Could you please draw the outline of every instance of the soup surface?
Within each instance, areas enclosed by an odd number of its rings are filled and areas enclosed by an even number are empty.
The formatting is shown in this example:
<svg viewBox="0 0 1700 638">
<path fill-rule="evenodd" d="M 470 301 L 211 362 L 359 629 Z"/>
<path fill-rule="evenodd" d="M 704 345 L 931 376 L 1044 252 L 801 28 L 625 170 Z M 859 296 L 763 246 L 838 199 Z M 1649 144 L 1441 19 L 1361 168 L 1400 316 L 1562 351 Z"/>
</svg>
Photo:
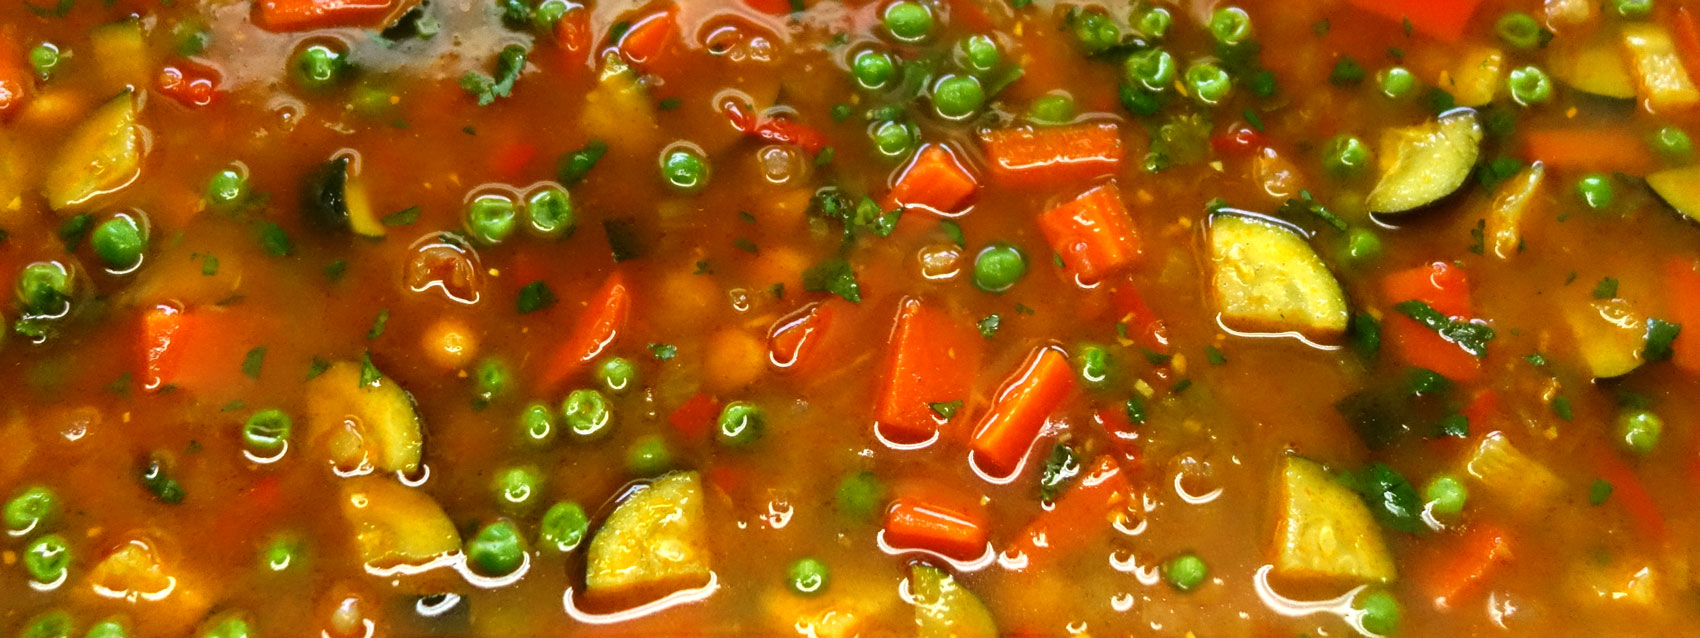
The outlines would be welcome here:
<svg viewBox="0 0 1700 638">
<path fill-rule="evenodd" d="M 398 636 L 801 635 L 816 636 L 1682 636 L 1700 625 L 1700 452 L 1693 426 L 1700 413 L 1700 164 L 1696 164 L 1700 7 L 1673 0 L 1054 1 L 1050 0 L 13 0 L 0 4 L 0 278 L 13 292 L 0 307 L 0 631 L 9 636 Z"/>
</svg>

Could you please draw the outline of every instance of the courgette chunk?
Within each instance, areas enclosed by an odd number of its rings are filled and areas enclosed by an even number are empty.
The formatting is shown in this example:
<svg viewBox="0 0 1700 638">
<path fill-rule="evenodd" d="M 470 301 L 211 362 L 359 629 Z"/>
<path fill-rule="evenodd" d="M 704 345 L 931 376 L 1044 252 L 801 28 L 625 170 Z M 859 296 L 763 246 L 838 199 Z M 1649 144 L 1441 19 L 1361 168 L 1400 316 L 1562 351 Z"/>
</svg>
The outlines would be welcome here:
<svg viewBox="0 0 1700 638">
<path fill-rule="evenodd" d="M 1615 43 L 1608 40 L 1596 40 L 1587 44 L 1553 49 L 1551 56 L 1551 69 L 1557 79 L 1574 89 L 1597 96 L 1622 100 L 1633 99 L 1636 95 L 1635 82 L 1621 48 Z"/>
<path fill-rule="evenodd" d="M 1518 450 L 1501 432 L 1495 431 L 1487 434 L 1472 452 L 1465 466 L 1467 473 L 1474 478 L 1486 494 L 1514 513 L 1525 515 L 1537 514 L 1560 499 L 1566 490 L 1563 481 L 1547 467 Z"/>
<path fill-rule="evenodd" d="M 618 154 L 634 154 L 652 151 L 661 144 L 655 108 L 638 74 L 615 53 L 605 55 L 597 86 L 584 94 L 585 103 L 580 115 L 580 129 L 587 131 L 620 131 L 619 135 L 606 135 L 605 142 Z"/>
<path fill-rule="evenodd" d="M 1567 307 L 1565 313 L 1579 352 L 1593 377 L 1599 379 L 1623 376 L 1641 366 L 1643 362 L 1642 353 L 1646 344 L 1645 318 L 1623 299 L 1606 299 Z"/>
<path fill-rule="evenodd" d="M 461 549 L 461 539 L 455 525 L 432 497 L 425 493 L 380 476 L 363 476 L 341 482 L 341 512 L 352 528 L 355 545 L 366 565 L 379 569 L 426 566 Z"/>
<path fill-rule="evenodd" d="M 1394 562 L 1371 513 L 1360 497 L 1316 462 L 1297 457 L 1288 457 L 1282 466 L 1276 504 L 1278 516 L 1274 539 L 1276 556 L 1273 567 L 1275 575 L 1296 580 L 1347 582 L 1391 582 L 1396 575 Z"/>
<path fill-rule="evenodd" d="M 1503 89 L 1506 61 L 1506 57 L 1502 51 L 1494 47 L 1480 46 L 1468 50 L 1458 57 L 1458 61 L 1447 77 L 1448 81 L 1442 85 L 1452 94 L 1457 106 L 1478 107 L 1490 104 Z"/>
<path fill-rule="evenodd" d="M 181 636 L 211 608 L 213 601 L 207 594 L 203 581 L 192 572 L 186 571 L 182 560 L 169 560 L 161 553 L 159 541 L 147 535 L 128 535 L 87 572 L 87 587 L 101 597 L 133 605 L 133 613 L 145 616 L 152 627 L 167 633 L 182 631 Z"/>
<path fill-rule="evenodd" d="M 1536 161 L 1512 178 L 1502 183 L 1496 191 L 1485 220 L 1485 236 L 1494 256 L 1500 259 L 1509 259 L 1522 249 L 1522 227 L 1524 220 L 1530 217 L 1530 211 L 1539 199 L 1546 172 L 1544 163 Z"/>
<path fill-rule="evenodd" d="M 322 453 L 337 468 L 345 471 L 368 467 L 387 472 L 412 472 L 418 469 L 422 451 L 421 425 L 410 396 L 391 379 L 381 375 L 371 384 L 362 384 L 363 365 L 358 362 L 336 362 L 307 384 L 308 441 L 311 449 Z"/>
<path fill-rule="evenodd" d="M 631 496 L 616 508 L 592 540 L 587 553 L 587 595 L 602 598 L 654 599 L 682 589 L 704 585 L 710 580 L 711 558 L 709 550 L 703 488 L 696 472 L 667 474 Z"/>
<path fill-rule="evenodd" d="M 351 158 L 343 156 L 328 161 L 309 174 L 303 193 L 302 208 L 314 224 L 328 230 L 349 231 L 364 237 L 381 238 L 385 236 L 385 228 L 373 211 L 361 180 L 350 173 Z"/>
<path fill-rule="evenodd" d="M 1638 86 L 1638 93 L 1647 107 L 1656 112 L 1666 112 L 1690 107 L 1700 102 L 1700 90 L 1693 81 L 1683 63 L 1674 40 L 1664 27 L 1653 23 L 1629 23 L 1622 26 L 1622 43 Z"/>
<path fill-rule="evenodd" d="M 1679 213 L 1695 221 L 1700 221 L 1700 165 L 1692 165 L 1657 172 L 1647 176 L 1645 180 L 1647 184 L 1660 199 Z"/>
<path fill-rule="evenodd" d="M 1474 111 L 1469 109 L 1455 109 L 1440 115 L 1435 121 L 1384 132 L 1378 146 L 1379 180 L 1366 199 L 1366 205 L 1371 213 L 1404 213 L 1432 205 L 1459 190 L 1470 177 L 1479 156 L 1483 130 Z"/>
<path fill-rule="evenodd" d="M 138 121 L 138 102 L 135 93 L 127 90 L 100 107 L 70 132 L 44 177 L 42 192 L 54 210 L 62 212 L 78 212 L 97 196 L 117 191 L 131 184 L 139 174 L 143 150 L 142 138 Z"/>
<path fill-rule="evenodd" d="M 1251 214 L 1225 210 L 1212 216 L 1209 230 L 1214 270 L 1213 278 L 1217 308 L 1223 321 L 1229 328 L 1254 332 L 1295 332 L 1310 338 L 1333 339 L 1344 333 L 1349 321 L 1349 310 L 1343 290 L 1337 280 L 1299 231 L 1278 222 Z"/>
<path fill-rule="evenodd" d="M 987 609 L 975 595 L 959 585 L 952 576 L 937 568 L 917 563 L 911 569 L 909 585 L 914 604 L 918 638 L 994 638 L 999 635 L 996 625 Z"/>
</svg>

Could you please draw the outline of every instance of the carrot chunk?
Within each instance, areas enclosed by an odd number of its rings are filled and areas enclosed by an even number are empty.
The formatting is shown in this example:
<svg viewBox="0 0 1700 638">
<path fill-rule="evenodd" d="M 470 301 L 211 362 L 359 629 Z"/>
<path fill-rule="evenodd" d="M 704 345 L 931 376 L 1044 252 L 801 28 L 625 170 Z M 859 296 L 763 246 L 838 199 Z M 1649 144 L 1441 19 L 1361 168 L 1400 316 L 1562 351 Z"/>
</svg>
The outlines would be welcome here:
<svg viewBox="0 0 1700 638">
<path fill-rule="evenodd" d="M 829 299 L 822 302 L 809 304 L 800 310 L 777 321 L 770 330 L 768 337 L 768 350 L 769 362 L 776 367 L 800 374 L 806 374 L 815 370 L 821 362 L 818 353 L 833 325 L 841 304 L 849 303 L 834 299 Z"/>
<path fill-rule="evenodd" d="M 216 390 L 233 385 L 243 378 L 239 372 L 247 345 L 243 343 L 244 322 L 225 311 L 217 309 L 201 309 L 183 310 L 172 306 L 160 305 L 143 312 L 141 326 L 142 388 L 151 391 L 158 391 L 168 386 L 189 392 Z"/>
<path fill-rule="evenodd" d="M 254 22 L 265 29 L 280 32 L 301 31 L 324 28 L 374 25 L 389 14 L 395 6 L 395 0 L 260 0 L 254 3 Z"/>
<path fill-rule="evenodd" d="M 1141 244 L 1117 188 L 1112 183 L 1093 188 L 1075 198 L 1040 215 L 1038 224 L 1046 239 L 1078 281 L 1084 284 L 1095 284 L 1110 274 L 1133 263 L 1141 254 Z"/>
<path fill-rule="evenodd" d="M 1019 536 L 1015 544 L 1029 560 L 1028 569 L 1036 568 L 1054 555 L 1075 550 L 1100 537 L 1113 521 L 1117 511 L 1130 502 L 1134 495 L 1133 488 L 1113 457 L 1106 455 L 1098 458 L 1090 472 L 1081 478 L 1077 484 L 1062 495 L 1051 510 L 1039 514 Z"/>
<path fill-rule="evenodd" d="M 975 179 L 947 147 L 937 144 L 929 144 L 918 153 L 915 160 L 900 174 L 882 205 L 887 210 L 899 208 L 922 207 L 941 213 L 955 212 L 977 191 L 978 185 Z"/>
<path fill-rule="evenodd" d="M 1689 259 L 1677 258 L 1670 261 L 1666 270 L 1669 320 L 1684 326 L 1684 332 L 1672 343 L 1673 361 L 1677 366 L 1691 374 L 1700 374 L 1700 271 L 1696 262 Z"/>
<path fill-rule="evenodd" d="M 990 164 L 992 176 L 999 184 L 1028 187 L 1083 180 L 1116 173 L 1120 169 L 1124 154 L 1118 127 L 1112 123 L 1085 123 L 1069 126 L 1045 128 L 1010 128 L 984 131 L 979 137 Z"/>
<path fill-rule="evenodd" d="M 896 549 L 929 551 L 958 560 L 972 560 L 985 554 L 989 535 L 987 524 L 968 513 L 936 504 L 906 498 L 895 501 L 888 510 L 883 529 L 885 542 Z"/>
<path fill-rule="evenodd" d="M 1454 608 L 1480 585 L 1499 563 L 1509 560 L 1512 555 L 1506 535 L 1496 528 L 1484 527 L 1471 530 L 1444 547 L 1442 551 L 1432 554 L 1433 559 L 1414 570 L 1419 584 L 1418 588 L 1439 609 Z"/>
<path fill-rule="evenodd" d="M 1019 370 L 998 394 L 990 411 L 981 421 L 973 434 L 971 443 L 975 463 L 983 470 L 997 477 L 1009 476 L 1017 471 L 1050 415 L 1068 395 L 1074 385 L 1074 376 L 1066 357 L 1060 350 L 1050 347 L 1042 347 L 1033 351 Z"/>
<path fill-rule="evenodd" d="M 1656 161 L 1642 136 L 1624 127 L 1590 127 L 1535 130 L 1520 133 L 1524 158 L 1531 161 L 1539 160 L 1550 168 L 1597 171 L 1620 172 L 1635 176 L 1645 175 L 1656 167 Z"/>
<path fill-rule="evenodd" d="M 1361 9 L 1401 23 L 1408 23 L 1411 29 L 1441 41 L 1451 43 L 1457 43 L 1482 0 L 1350 0 L 1351 4 Z"/>
<path fill-rule="evenodd" d="M 667 419 L 669 424 L 688 440 L 697 441 L 705 439 L 710 431 L 720 410 L 720 403 L 714 396 L 699 392 L 668 414 Z"/>
<path fill-rule="evenodd" d="M 890 343 L 885 369 L 876 398 L 875 415 L 881 435 L 899 443 L 920 443 L 933 437 L 945 420 L 932 405 L 966 400 L 971 391 L 983 341 L 972 327 L 957 321 L 948 314 L 911 297 L 902 302 Z"/>
<path fill-rule="evenodd" d="M 622 273 L 616 271 L 606 281 L 592 299 L 584 314 L 580 316 L 568 338 L 556 351 L 539 377 L 538 391 L 544 393 L 551 392 L 605 351 L 625 328 L 630 314 L 631 292 Z"/>
<path fill-rule="evenodd" d="M 1472 314 L 1469 282 L 1466 274 L 1462 269 L 1445 262 L 1434 262 L 1426 265 L 1394 273 L 1384 279 L 1383 288 L 1387 303 L 1397 303 L 1409 300 L 1420 300 L 1440 312 L 1453 317 L 1468 316 Z"/>
</svg>

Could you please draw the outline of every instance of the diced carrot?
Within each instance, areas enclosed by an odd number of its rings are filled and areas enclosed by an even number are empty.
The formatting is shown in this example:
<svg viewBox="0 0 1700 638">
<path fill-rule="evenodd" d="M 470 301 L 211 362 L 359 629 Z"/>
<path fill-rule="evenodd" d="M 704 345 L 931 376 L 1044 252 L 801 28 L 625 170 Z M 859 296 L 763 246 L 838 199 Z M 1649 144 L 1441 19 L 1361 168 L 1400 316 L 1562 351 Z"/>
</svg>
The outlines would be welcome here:
<svg viewBox="0 0 1700 638">
<path fill-rule="evenodd" d="M 1686 6 L 1678 6 L 1672 11 L 1668 11 L 1668 20 L 1672 27 L 1672 34 L 1685 67 L 1700 69 L 1700 24 L 1696 20 L 1692 11 Z M 1664 8 L 1670 5 L 1659 5 Z"/>
<path fill-rule="evenodd" d="M 881 206 L 888 210 L 918 206 L 942 213 L 956 212 L 977 190 L 978 185 L 974 177 L 958 160 L 952 151 L 942 144 L 928 144 L 917 153 L 915 160 L 902 170 Z"/>
<path fill-rule="evenodd" d="M 1666 273 L 1667 278 L 1665 298 L 1668 304 L 1669 321 L 1684 325 L 1684 331 L 1673 343 L 1673 362 L 1680 368 L 1692 374 L 1700 374 L 1700 269 L 1700 264 L 1693 259 L 1675 258 L 1668 263 Z"/>
<path fill-rule="evenodd" d="M 996 26 L 984 8 L 979 4 L 980 0 L 946 0 L 946 4 L 950 10 L 949 22 L 970 31 L 981 32 L 988 32 L 994 30 Z"/>
<path fill-rule="evenodd" d="M 1392 313 L 1385 318 L 1382 328 L 1384 342 L 1391 344 L 1392 349 L 1401 360 L 1410 365 L 1430 370 L 1454 381 L 1468 383 L 1479 379 L 1483 367 L 1479 359 L 1425 326 L 1402 314 Z"/>
<path fill-rule="evenodd" d="M 588 305 L 566 340 L 556 351 L 539 377 L 538 391 L 545 394 L 553 391 L 570 377 L 578 372 L 608 348 L 626 326 L 630 313 L 632 294 L 622 273 L 617 271 L 610 275 Z"/>
<path fill-rule="evenodd" d="M 27 101 L 32 82 L 29 69 L 26 67 L 24 55 L 8 35 L 0 34 L 0 122 L 21 111 L 23 104 Z"/>
<path fill-rule="evenodd" d="M 793 12 L 792 0 L 743 0 L 744 4 L 754 10 L 772 15 L 786 15 Z"/>
<path fill-rule="evenodd" d="M 265 29 L 280 32 L 286 32 L 338 27 L 371 26 L 379 22 L 390 13 L 395 6 L 395 0 L 257 0 L 253 6 L 255 23 Z"/>
<path fill-rule="evenodd" d="M 1387 276 L 1382 283 L 1387 303 L 1394 304 L 1409 300 L 1418 300 L 1451 317 L 1466 317 L 1472 314 L 1468 276 L 1462 269 L 1446 262 L 1434 262 L 1426 265 L 1397 272 Z"/>
<path fill-rule="evenodd" d="M 876 398 L 875 415 L 881 435 L 899 443 L 919 443 L 932 438 L 946 421 L 933 409 L 932 404 L 966 400 L 971 392 L 983 341 L 974 328 L 917 299 L 909 298 L 902 302 L 891 338 L 884 372 Z"/>
<path fill-rule="evenodd" d="M 1635 473 L 1632 468 L 1621 459 L 1618 452 L 1607 447 L 1597 447 L 1593 456 L 1597 476 L 1612 486 L 1609 502 L 1623 509 L 1636 529 L 1654 546 L 1661 546 L 1668 537 L 1668 528 L 1664 514 L 1660 511 L 1645 485 Z"/>
<path fill-rule="evenodd" d="M 1597 171 L 1620 172 L 1634 176 L 1645 175 L 1656 167 L 1655 159 L 1643 138 L 1625 127 L 1588 127 L 1535 130 L 1519 133 L 1523 143 L 1524 159 L 1532 161 L 1539 160 L 1549 168 Z"/>
<path fill-rule="evenodd" d="M 590 11 L 583 7 L 575 7 L 568 10 L 556 24 L 554 30 L 554 38 L 561 50 L 563 60 L 568 68 L 576 72 L 589 69 L 593 66 L 590 51 L 592 47 L 592 35 L 589 22 Z"/>
<path fill-rule="evenodd" d="M 896 549 L 929 551 L 957 560 L 972 560 L 986 554 L 989 535 L 987 524 L 968 513 L 936 504 L 908 498 L 899 498 L 888 509 L 883 528 L 885 543 Z"/>
<path fill-rule="evenodd" d="M 649 74 L 667 77 L 675 75 L 669 61 L 676 57 L 673 50 L 678 30 L 676 19 L 677 6 L 671 5 L 666 9 L 633 21 L 618 43 L 618 48 L 627 61 Z"/>
<path fill-rule="evenodd" d="M 994 179 L 1001 184 L 1015 186 L 1050 186 L 1060 182 L 1078 181 L 1114 174 L 1121 168 L 1124 152 L 1118 128 L 1114 123 L 1084 123 L 1069 126 L 1036 128 L 1025 127 L 988 130 L 979 135 Z"/>
<path fill-rule="evenodd" d="M 1431 600 L 1435 607 L 1442 610 L 1455 608 L 1482 583 L 1499 564 L 1513 558 L 1506 534 L 1496 528 L 1483 527 L 1469 530 L 1431 555 L 1431 560 L 1420 564 L 1413 570 L 1420 592 Z"/>
<path fill-rule="evenodd" d="M 525 140 L 513 139 L 497 145 L 490 158 L 490 168 L 492 176 L 497 180 L 510 181 L 519 177 L 522 171 L 535 159 L 539 152 L 538 146 Z"/>
<path fill-rule="evenodd" d="M 977 427 L 971 441 L 975 465 L 995 477 L 1006 477 L 1017 471 L 1049 417 L 1074 388 L 1074 375 L 1066 356 L 1058 348 L 1040 347 L 1033 351 L 1019 370 L 1005 385 L 994 400 L 993 406 Z"/>
<path fill-rule="evenodd" d="M 1092 412 L 1092 421 L 1110 438 L 1110 447 L 1120 459 L 1118 465 L 1124 468 L 1130 473 L 1136 474 L 1143 469 L 1143 450 L 1140 433 L 1137 425 L 1133 423 L 1129 416 L 1125 405 L 1100 406 Z"/>
<path fill-rule="evenodd" d="M 841 304 L 849 303 L 833 298 L 820 302 L 808 304 L 799 310 L 777 321 L 770 330 L 768 336 L 768 347 L 769 361 L 773 366 L 799 374 L 807 374 L 822 363 L 817 355 L 821 344 L 832 327 Z"/>
<path fill-rule="evenodd" d="M 1046 558 L 1077 549 L 1100 537 L 1114 521 L 1117 511 L 1134 497 L 1133 488 L 1114 458 L 1106 455 L 1098 458 L 1091 470 L 1059 498 L 1052 509 L 1037 516 L 1016 539 L 1016 546 L 1029 560 L 1027 568 L 1038 568 Z"/>
<path fill-rule="evenodd" d="M 1461 413 L 1468 421 L 1472 427 L 1478 431 L 1487 431 L 1498 428 L 1486 427 L 1499 415 L 1500 403 L 1498 395 L 1492 388 L 1482 390 L 1474 396 Z"/>
<path fill-rule="evenodd" d="M 1457 43 L 1482 0 L 1350 0 L 1351 5 L 1400 23 L 1407 22 L 1414 31 L 1448 43 Z"/>
<path fill-rule="evenodd" d="M 736 131 L 773 142 L 796 144 L 811 153 L 817 153 L 827 145 L 827 139 L 825 135 L 812 127 L 785 116 L 757 115 L 754 107 L 738 98 L 729 96 L 718 105 Z"/>
<path fill-rule="evenodd" d="M 1241 125 L 1233 128 L 1227 132 L 1214 136 L 1210 140 L 1212 148 L 1219 154 L 1227 157 L 1240 158 L 1249 156 L 1267 144 L 1265 136 L 1252 127 L 1245 125 Z"/>
<path fill-rule="evenodd" d="M 198 107 L 210 105 L 218 96 L 218 88 L 221 78 L 216 70 L 187 63 L 181 63 L 164 67 L 158 77 L 156 84 L 160 92 L 172 98 L 186 107 Z"/>
<path fill-rule="evenodd" d="M 1157 354 L 1168 354 L 1172 351 L 1166 324 L 1151 311 L 1136 287 L 1131 281 L 1122 281 L 1113 287 L 1111 293 L 1112 304 L 1118 314 L 1117 321 L 1126 327 L 1127 336 L 1137 344 Z"/>
<path fill-rule="evenodd" d="M 216 390 L 243 379 L 240 371 L 246 347 L 240 337 L 244 323 L 225 311 L 217 309 L 183 309 L 162 305 L 146 310 L 142 315 L 141 331 L 142 387 L 152 392 L 169 386 L 190 392 Z"/>
<path fill-rule="evenodd" d="M 1141 254 L 1140 240 L 1114 182 L 1090 189 L 1076 198 L 1039 215 L 1038 225 L 1053 249 L 1080 283 L 1090 285 L 1098 283 L 1106 276 L 1133 263 Z"/>
<path fill-rule="evenodd" d="M 685 439 L 696 441 L 706 438 L 713 425 L 720 408 L 719 400 L 711 395 L 699 392 L 666 416 L 668 421 Z"/>
</svg>

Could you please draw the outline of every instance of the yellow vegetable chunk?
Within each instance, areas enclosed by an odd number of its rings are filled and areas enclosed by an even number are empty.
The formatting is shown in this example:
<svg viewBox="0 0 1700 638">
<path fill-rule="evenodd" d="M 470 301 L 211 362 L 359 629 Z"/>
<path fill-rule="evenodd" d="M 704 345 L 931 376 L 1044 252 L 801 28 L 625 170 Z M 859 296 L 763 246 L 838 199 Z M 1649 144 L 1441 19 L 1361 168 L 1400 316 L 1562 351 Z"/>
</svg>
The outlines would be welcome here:
<svg viewBox="0 0 1700 638">
<path fill-rule="evenodd" d="M 95 197 L 122 189 L 134 181 L 139 173 L 143 149 L 138 116 L 139 109 L 137 97 L 132 91 L 125 91 L 97 109 L 68 135 L 44 177 L 42 191 L 53 210 L 64 212 L 78 212 Z"/>
<path fill-rule="evenodd" d="M 630 497 L 615 509 L 592 540 L 587 553 L 587 594 L 600 597 L 658 598 L 674 591 L 704 585 L 711 579 L 711 558 L 708 546 L 703 491 L 698 475 L 692 471 L 663 476 Z"/>
<path fill-rule="evenodd" d="M 1678 55 L 1674 41 L 1664 27 L 1651 23 L 1638 22 L 1622 25 L 1622 43 L 1637 81 L 1638 93 L 1646 106 L 1657 113 L 1691 107 L 1700 102 L 1700 93 Z"/>
<path fill-rule="evenodd" d="M 598 84 L 585 95 L 585 104 L 581 114 L 580 129 L 590 131 L 621 131 L 619 135 L 606 136 L 606 141 L 616 154 L 637 154 L 652 151 L 660 145 L 654 106 L 635 72 L 616 54 L 611 53 L 604 58 L 603 68 Z"/>
<path fill-rule="evenodd" d="M 1522 240 L 1522 225 L 1539 198 L 1546 171 L 1543 162 L 1536 161 L 1512 178 L 1504 182 L 1498 187 L 1485 220 L 1485 234 L 1491 245 L 1494 256 L 1500 259 L 1509 259 L 1520 251 Z"/>
<path fill-rule="evenodd" d="M 918 627 L 917 638 L 996 638 L 999 634 L 995 623 L 986 607 L 973 593 L 962 587 L 948 574 L 937 568 L 917 563 L 911 569 L 909 584 L 915 607 L 915 620 Z"/>
<path fill-rule="evenodd" d="M 1569 305 L 1564 312 L 1570 326 L 1579 352 L 1594 378 L 1609 378 L 1618 377 L 1633 371 L 1643 363 L 1642 352 L 1645 347 L 1645 318 L 1622 299 L 1596 300 L 1584 305 Z"/>
<path fill-rule="evenodd" d="M 380 476 L 364 476 L 342 481 L 340 500 L 341 512 L 351 527 L 357 549 L 367 566 L 383 569 L 426 566 L 461 549 L 461 539 L 455 526 L 441 507 L 428 494 Z"/>
<path fill-rule="evenodd" d="M 1685 216 L 1700 222 L 1700 165 L 1692 165 L 1653 173 L 1645 178 L 1647 185 L 1668 205 Z"/>
<path fill-rule="evenodd" d="M 1635 81 L 1621 47 L 1608 40 L 1597 40 L 1582 45 L 1559 48 L 1555 47 L 1551 55 L 1551 70 L 1556 78 L 1572 88 L 1595 95 L 1617 99 L 1633 99 L 1636 95 Z"/>
<path fill-rule="evenodd" d="M 1435 121 L 1384 132 L 1378 144 L 1377 159 L 1380 177 L 1364 202 L 1371 213 L 1400 213 L 1420 209 L 1436 202 L 1457 191 L 1471 175 L 1479 155 L 1483 131 L 1475 112 L 1468 109 L 1456 109 L 1440 115 Z"/>
<path fill-rule="evenodd" d="M 204 591 L 201 583 L 195 582 L 181 571 L 182 561 L 165 559 L 156 539 L 134 534 L 118 543 L 88 571 L 87 583 L 94 594 L 103 598 L 129 604 L 151 630 L 173 633 L 182 632 L 204 615 L 213 602 Z"/>
<path fill-rule="evenodd" d="M 1224 211 L 1211 217 L 1209 233 L 1214 271 L 1213 279 L 1217 308 L 1223 321 L 1229 328 L 1254 332 L 1295 332 L 1311 338 L 1334 338 L 1344 333 L 1349 319 L 1349 311 L 1343 289 L 1300 232 L 1278 222 L 1255 215 Z"/>
<path fill-rule="evenodd" d="M 1562 497 L 1565 489 L 1563 481 L 1544 465 L 1522 453 L 1500 431 L 1488 433 L 1472 452 L 1465 465 L 1467 473 L 1478 481 L 1484 492 L 1515 513 L 1526 514 L 1538 513 Z"/>
<path fill-rule="evenodd" d="M 1505 55 L 1499 49 L 1480 45 L 1469 50 L 1459 57 L 1457 65 L 1447 76 L 1446 81 L 1440 84 L 1452 94 L 1457 105 L 1467 107 L 1477 107 L 1486 105 L 1492 102 L 1505 84 Z"/>
<path fill-rule="evenodd" d="M 98 64 L 106 86 L 114 88 L 125 86 L 136 87 L 147 86 L 152 78 L 154 67 L 146 44 L 141 21 L 135 17 L 95 27 L 89 33 L 89 39 L 94 58 Z"/>
<path fill-rule="evenodd" d="M 418 469 L 422 452 L 421 425 L 410 396 L 392 380 L 380 374 L 369 384 L 362 384 L 363 364 L 345 361 L 333 364 L 306 385 L 309 447 L 323 453 L 335 467 L 346 471 L 369 466 L 385 472 L 412 472 Z"/>
<path fill-rule="evenodd" d="M 1371 512 L 1356 493 L 1341 483 L 1319 463 L 1298 457 L 1288 457 L 1282 466 L 1276 504 L 1278 519 L 1276 527 L 1274 573 L 1285 578 L 1305 580 L 1391 582 L 1396 576 L 1394 562 Z"/>
</svg>

